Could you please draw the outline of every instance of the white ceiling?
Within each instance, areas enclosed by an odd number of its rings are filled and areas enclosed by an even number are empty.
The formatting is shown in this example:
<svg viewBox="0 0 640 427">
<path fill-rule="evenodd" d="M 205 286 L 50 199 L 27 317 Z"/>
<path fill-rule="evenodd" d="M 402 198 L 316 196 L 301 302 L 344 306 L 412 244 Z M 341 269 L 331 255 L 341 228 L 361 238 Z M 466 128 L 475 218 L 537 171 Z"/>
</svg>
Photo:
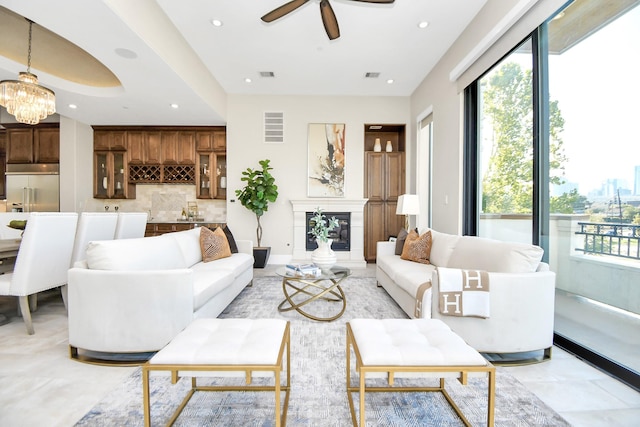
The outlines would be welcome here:
<svg viewBox="0 0 640 427">
<path fill-rule="evenodd" d="M 58 113 L 90 125 L 126 124 L 149 125 L 213 125 L 226 123 L 226 94 L 280 95 L 410 96 L 487 0 L 398 0 L 392 4 L 373 4 L 347 0 L 330 0 L 340 25 L 341 37 L 331 42 L 327 37 L 322 24 L 318 0 L 313 0 L 283 18 L 267 25 L 259 17 L 289 0 L 63 0 L 0 0 L 0 5 L 30 19 L 82 48 L 107 66 L 123 84 L 118 88 L 97 88 L 76 84 L 31 68 L 43 84 L 56 92 Z M 27 67 L 0 56 L 0 79 L 13 79 Z M 134 52 L 137 58 L 129 59 L 117 53 L 118 48 Z M 366 72 L 380 72 L 378 79 L 365 79 Z M 262 78 L 259 72 L 273 71 L 275 78 Z M 211 19 L 221 19 L 223 26 L 213 27 Z M 427 29 L 417 28 L 420 21 L 429 21 Z M 0 121 L 7 121 L 7 112 L 3 111 Z M 178 109 L 171 109 L 170 103 L 180 104 Z M 72 103 L 79 107 L 74 110 L 67 106 Z"/>
</svg>

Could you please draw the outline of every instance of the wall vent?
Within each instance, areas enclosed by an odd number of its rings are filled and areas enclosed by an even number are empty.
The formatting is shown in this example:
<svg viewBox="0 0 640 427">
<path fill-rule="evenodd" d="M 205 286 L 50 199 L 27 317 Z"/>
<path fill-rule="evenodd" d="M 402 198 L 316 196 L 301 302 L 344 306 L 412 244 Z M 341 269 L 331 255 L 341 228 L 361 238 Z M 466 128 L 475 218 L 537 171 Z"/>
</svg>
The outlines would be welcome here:
<svg viewBox="0 0 640 427">
<path fill-rule="evenodd" d="M 365 73 L 365 78 L 378 78 L 380 74 L 380 72 L 369 72 Z"/>
<path fill-rule="evenodd" d="M 284 143 L 284 112 L 264 112 L 264 143 Z"/>
<path fill-rule="evenodd" d="M 271 78 L 275 77 L 275 76 L 274 72 L 268 71 L 262 71 L 260 72 L 259 73 L 260 77 L 267 78 Z"/>
</svg>

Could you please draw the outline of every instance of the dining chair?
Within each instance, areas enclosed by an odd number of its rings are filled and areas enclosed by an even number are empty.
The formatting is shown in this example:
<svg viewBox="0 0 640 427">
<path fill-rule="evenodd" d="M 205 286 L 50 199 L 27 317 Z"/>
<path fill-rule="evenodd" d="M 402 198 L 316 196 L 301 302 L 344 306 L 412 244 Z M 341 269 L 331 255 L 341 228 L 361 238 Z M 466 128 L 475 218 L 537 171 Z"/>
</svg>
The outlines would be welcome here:
<svg viewBox="0 0 640 427">
<path fill-rule="evenodd" d="M 144 237 L 148 217 L 146 212 L 118 212 L 118 219 L 115 232 L 115 239 L 139 238 Z"/>
<path fill-rule="evenodd" d="M 111 212 L 82 212 L 78 219 L 78 223 L 70 265 L 72 268 L 76 262 L 85 259 L 87 246 L 90 241 L 109 240 L 114 240 L 119 213 Z"/>
<path fill-rule="evenodd" d="M 67 281 L 67 276 L 74 244 L 78 219 L 78 213 L 46 212 L 34 212 L 29 215 L 16 260 L 13 272 L 0 275 L 0 295 L 13 296 L 18 297 L 19 308 L 29 335 L 35 334 L 31 316 L 31 309 L 35 310 L 37 306 L 37 293 L 65 285 Z"/>
</svg>

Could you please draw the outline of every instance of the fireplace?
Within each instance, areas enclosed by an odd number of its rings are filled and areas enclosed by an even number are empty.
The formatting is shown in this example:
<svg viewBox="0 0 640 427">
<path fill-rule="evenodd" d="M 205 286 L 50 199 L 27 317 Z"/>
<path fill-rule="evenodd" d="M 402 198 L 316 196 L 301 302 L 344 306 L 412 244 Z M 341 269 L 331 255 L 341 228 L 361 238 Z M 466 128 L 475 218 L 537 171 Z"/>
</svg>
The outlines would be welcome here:
<svg viewBox="0 0 640 427">
<path fill-rule="evenodd" d="M 323 215 L 328 219 L 334 217 L 338 220 L 339 226 L 329 231 L 329 238 L 333 240 L 331 248 L 334 251 L 350 251 L 350 220 L 351 216 L 349 212 L 323 212 Z M 317 249 L 317 244 L 315 238 L 309 233 L 314 223 L 312 219 L 314 212 L 306 212 L 306 229 L 307 233 L 306 246 L 306 251 L 311 251 Z"/>
<path fill-rule="evenodd" d="M 307 215 L 319 208 L 330 217 L 335 214 L 348 214 L 349 229 L 348 234 L 349 245 L 337 251 L 334 243 L 332 247 L 338 259 L 338 265 L 350 268 L 366 268 L 366 263 L 364 256 L 364 209 L 367 199 L 325 198 L 311 198 L 299 200 L 291 200 L 293 215 L 293 250 L 291 263 L 310 263 L 313 248 L 309 249 L 307 245 L 309 239 L 308 228 L 309 219 Z"/>
</svg>

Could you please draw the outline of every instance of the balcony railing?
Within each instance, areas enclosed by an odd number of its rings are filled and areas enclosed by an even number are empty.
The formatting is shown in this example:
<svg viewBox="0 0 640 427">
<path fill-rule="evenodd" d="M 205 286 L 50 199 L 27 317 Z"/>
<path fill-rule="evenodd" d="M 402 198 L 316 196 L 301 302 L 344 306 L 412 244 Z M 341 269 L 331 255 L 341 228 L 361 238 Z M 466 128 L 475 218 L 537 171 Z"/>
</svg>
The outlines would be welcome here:
<svg viewBox="0 0 640 427">
<path fill-rule="evenodd" d="M 576 248 L 577 251 L 581 251 L 590 254 L 599 254 L 637 260 L 640 259 L 640 225 L 613 223 L 602 223 L 578 222 L 579 230 L 575 233 L 578 235 L 584 235 L 584 243 L 583 248 Z"/>
</svg>

